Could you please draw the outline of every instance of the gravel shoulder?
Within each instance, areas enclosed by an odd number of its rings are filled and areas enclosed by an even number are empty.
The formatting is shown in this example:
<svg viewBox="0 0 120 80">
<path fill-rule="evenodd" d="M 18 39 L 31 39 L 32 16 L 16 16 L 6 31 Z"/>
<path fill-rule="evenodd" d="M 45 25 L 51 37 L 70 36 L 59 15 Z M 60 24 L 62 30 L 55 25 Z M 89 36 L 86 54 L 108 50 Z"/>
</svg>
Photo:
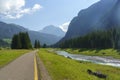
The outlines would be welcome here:
<svg viewBox="0 0 120 80">
<path fill-rule="evenodd" d="M 38 80 L 52 80 L 47 70 L 39 56 L 37 54 L 37 60 L 39 73 L 39 78 L 42 78 Z"/>
</svg>

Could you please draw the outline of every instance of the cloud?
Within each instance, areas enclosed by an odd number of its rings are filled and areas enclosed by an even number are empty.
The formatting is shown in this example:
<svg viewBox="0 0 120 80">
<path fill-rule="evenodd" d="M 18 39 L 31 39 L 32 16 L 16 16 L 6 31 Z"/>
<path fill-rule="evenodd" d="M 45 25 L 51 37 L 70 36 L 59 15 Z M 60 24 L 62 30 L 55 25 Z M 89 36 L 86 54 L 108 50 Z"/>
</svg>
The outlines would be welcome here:
<svg viewBox="0 0 120 80">
<path fill-rule="evenodd" d="M 0 0 L 0 17 L 5 18 L 16 19 L 20 18 L 26 14 L 30 14 L 33 13 L 42 8 L 43 7 L 39 4 L 33 4 L 35 5 L 31 8 L 25 8 L 25 0 Z"/>
<path fill-rule="evenodd" d="M 67 22 L 59 26 L 64 32 L 67 32 L 69 24 L 71 23 L 69 22 Z"/>
</svg>

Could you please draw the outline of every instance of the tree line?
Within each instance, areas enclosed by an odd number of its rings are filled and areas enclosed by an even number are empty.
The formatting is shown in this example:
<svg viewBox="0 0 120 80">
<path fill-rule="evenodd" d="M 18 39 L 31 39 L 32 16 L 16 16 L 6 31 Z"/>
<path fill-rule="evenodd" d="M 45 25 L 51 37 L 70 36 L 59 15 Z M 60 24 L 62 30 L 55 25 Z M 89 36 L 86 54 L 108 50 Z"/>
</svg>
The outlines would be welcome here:
<svg viewBox="0 0 120 80">
<path fill-rule="evenodd" d="M 35 40 L 34 47 L 35 48 L 40 48 L 41 47 L 40 44 L 39 40 Z"/>
<path fill-rule="evenodd" d="M 34 44 L 34 48 L 47 48 L 48 47 L 47 44 L 43 43 L 45 44 L 41 45 L 39 40 L 35 40 Z"/>
<path fill-rule="evenodd" d="M 20 32 L 19 34 L 15 34 L 12 39 L 11 48 L 14 49 L 31 49 L 32 47 L 32 46 L 29 36 L 27 32 Z"/>
<path fill-rule="evenodd" d="M 97 48 L 102 49 L 111 48 L 115 48 L 115 49 L 119 48 L 120 34 L 120 29 L 112 28 L 111 29 L 105 30 L 97 30 L 86 35 L 71 39 L 67 40 L 66 40 L 58 45 L 60 46 L 58 47 L 63 48 Z"/>
<path fill-rule="evenodd" d="M 45 48 L 48 46 L 45 44 L 42 45 L 42 47 L 39 40 L 35 40 L 34 45 L 33 47 L 31 42 L 31 41 L 27 32 L 21 32 L 19 33 L 14 35 L 12 39 L 11 45 L 11 49 L 32 49 L 34 47 L 35 48 L 41 48 L 41 47 Z"/>
</svg>

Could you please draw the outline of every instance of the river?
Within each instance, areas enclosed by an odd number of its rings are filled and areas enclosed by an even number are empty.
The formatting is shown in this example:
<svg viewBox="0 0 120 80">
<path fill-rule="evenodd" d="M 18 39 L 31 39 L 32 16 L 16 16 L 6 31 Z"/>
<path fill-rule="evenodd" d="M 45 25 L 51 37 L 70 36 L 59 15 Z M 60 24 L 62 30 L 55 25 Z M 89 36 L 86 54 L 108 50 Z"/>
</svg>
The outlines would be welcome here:
<svg viewBox="0 0 120 80">
<path fill-rule="evenodd" d="M 71 54 L 65 51 L 55 51 L 57 54 L 62 56 L 76 60 L 81 61 L 86 61 L 94 63 L 103 65 L 107 65 L 115 67 L 119 67 L 120 69 L 120 60 L 119 59 L 115 59 L 107 57 L 91 56 L 89 56 L 77 54 Z"/>
</svg>

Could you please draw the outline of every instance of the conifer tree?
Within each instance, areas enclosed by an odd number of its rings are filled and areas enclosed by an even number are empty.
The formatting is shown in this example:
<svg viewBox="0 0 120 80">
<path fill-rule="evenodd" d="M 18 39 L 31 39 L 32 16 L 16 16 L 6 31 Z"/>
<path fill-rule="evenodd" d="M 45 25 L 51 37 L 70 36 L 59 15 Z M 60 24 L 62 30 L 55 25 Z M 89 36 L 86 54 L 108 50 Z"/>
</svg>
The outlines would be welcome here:
<svg viewBox="0 0 120 80">
<path fill-rule="evenodd" d="M 37 40 L 35 40 L 34 44 L 34 48 L 37 48 Z"/>
<path fill-rule="evenodd" d="M 48 46 L 45 44 L 43 44 L 43 48 L 46 48 Z"/>
<path fill-rule="evenodd" d="M 40 45 L 40 41 L 38 41 L 38 48 L 42 47 Z"/>
<path fill-rule="evenodd" d="M 26 33 L 22 32 L 20 32 L 20 33 L 13 36 L 12 41 L 11 48 L 14 49 L 31 49 L 32 47 L 31 42 L 29 36 L 27 32 Z"/>
<path fill-rule="evenodd" d="M 34 47 L 35 48 L 40 48 L 40 44 L 39 40 L 35 40 Z"/>
</svg>

